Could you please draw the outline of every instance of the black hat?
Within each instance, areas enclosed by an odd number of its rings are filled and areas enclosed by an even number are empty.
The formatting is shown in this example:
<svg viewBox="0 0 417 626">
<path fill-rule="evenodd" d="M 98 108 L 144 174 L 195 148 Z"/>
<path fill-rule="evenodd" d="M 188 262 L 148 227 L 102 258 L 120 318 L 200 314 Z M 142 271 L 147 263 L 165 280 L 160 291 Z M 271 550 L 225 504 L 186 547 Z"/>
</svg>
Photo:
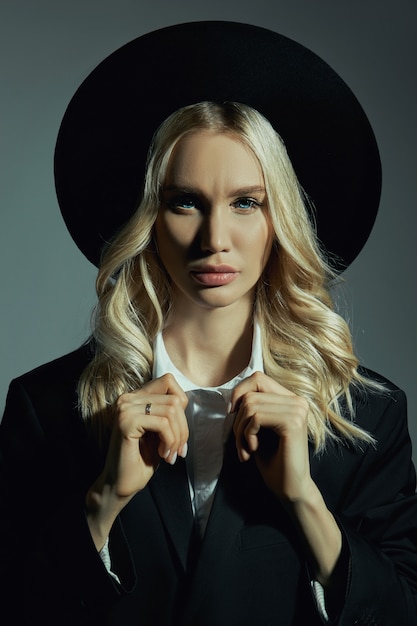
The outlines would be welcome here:
<svg viewBox="0 0 417 626">
<path fill-rule="evenodd" d="M 146 34 L 128 43 L 103 60 L 82 83 L 67 108 L 59 131 L 55 153 L 55 178 L 58 201 L 69 232 L 80 249 L 91 262 L 98 265 L 102 248 L 129 218 L 137 207 L 142 188 L 147 151 L 154 132 L 165 118 L 180 107 L 206 100 L 218 102 L 233 101 L 248 104 L 265 115 L 282 137 L 301 184 L 315 205 L 319 239 L 332 256 L 337 256 L 336 268 L 341 271 L 357 256 L 368 238 L 377 214 L 381 188 L 381 165 L 375 138 L 365 113 L 350 89 L 332 68 L 310 50 L 288 38 L 264 28 L 235 22 L 203 21 L 175 25 Z"/>
</svg>

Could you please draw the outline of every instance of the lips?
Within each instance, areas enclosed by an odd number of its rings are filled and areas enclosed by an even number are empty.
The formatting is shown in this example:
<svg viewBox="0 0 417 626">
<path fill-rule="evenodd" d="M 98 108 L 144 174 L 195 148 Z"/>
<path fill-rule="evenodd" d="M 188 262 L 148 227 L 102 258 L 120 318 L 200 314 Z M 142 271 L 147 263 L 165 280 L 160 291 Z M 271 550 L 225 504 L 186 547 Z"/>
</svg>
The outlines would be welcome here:
<svg viewBox="0 0 417 626">
<path fill-rule="evenodd" d="M 236 279 L 239 273 L 235 268 L 227 265 L 220 265 L 216 266 L 204 266 L 191 270 L 191 275 L 197 283 L 210 287 L 214 287 L 226 285 Z"/>
</svg>

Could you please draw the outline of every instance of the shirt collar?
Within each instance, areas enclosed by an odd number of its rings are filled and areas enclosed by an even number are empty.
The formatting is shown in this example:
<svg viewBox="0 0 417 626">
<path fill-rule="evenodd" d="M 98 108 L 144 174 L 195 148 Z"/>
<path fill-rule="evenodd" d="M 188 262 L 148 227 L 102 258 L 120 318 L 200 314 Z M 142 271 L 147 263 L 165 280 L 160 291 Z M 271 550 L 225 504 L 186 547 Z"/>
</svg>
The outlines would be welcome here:
<svg viewBox="0 0 417 626">
<path fill-rule="evenodd" d="M 160 331 L 155 338 L 153 349 L 154 349 L 153 379 L 157 378 L 167 373 L 173 374 L 180 387 L 186 392 L 202 389 L 181 373 L 171 360 L 166 350 L 162 335 Z M 220 392 L 234 388 L 238 383 L 247 378 L 256 371 L 263 371 L 262 343 L 261 336 L 261 329 L 257 320 L 255 320 L 254 327 L 251 358 L 248 366 L 232 379 L 217 387 L 205 387 L 204 390 L 209 391 Z"/>
</svg>

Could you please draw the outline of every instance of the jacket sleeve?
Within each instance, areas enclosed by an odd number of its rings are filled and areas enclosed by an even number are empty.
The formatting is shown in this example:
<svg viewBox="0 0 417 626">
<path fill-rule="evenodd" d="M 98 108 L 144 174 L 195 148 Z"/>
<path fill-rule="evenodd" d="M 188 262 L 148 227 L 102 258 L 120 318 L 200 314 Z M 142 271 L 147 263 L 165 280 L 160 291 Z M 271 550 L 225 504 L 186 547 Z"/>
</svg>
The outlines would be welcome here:
<svg viewBox="0 0 417 626">
<path fill-rule="evenodd" d="M 343 608 L 337 621 L 338 626 L 364 625 L 397 626 L 410 626 L 417 623 L 417 498 L 415 494 L 415 473 L 411 458 L 411 444 L 408 432 L 406 413 L 406 400 L 403 392 L 397 390 L 381 408 L 381 401 L 370 398 L 362 411 L 372 420 L 377 416 L 372 429 L 377 444 L 368 448 L 345 488 L 344 502 L 339 521 L 350 556 L 350 568 L 348 585 Z M 346 459 L 341 458 L 339 463 L 349 463 L 348 453 Z M 365 425 L 370 422 L 366 418 Z"/>
<path fill-rule="evenodd" d="M 47 399 L 53 409 L 40 417 L 27 390 L 20 380 L 16 380 L 11 384 L 0 429 L 0 586 L 2 598 L 2 624 L 6 624 L 8 614 L 11 624 L 78 624 L 91 623 L 91 615 L 105 610 L 133 586 L 135 577 L 132 565 L 125 569 L 124 588 L 117 585 L 107 573 L 90 535 L 84 510 L 84 495 L 89 481 L 88 447 L 83 444 L 82 431 L 77 420 L 67 420 L 61 415 L 55 415 L 56 428 L 46 427 L 46 419 L 53 418 L 54 398 Z M 119 541 L 119 550 L 125 554 L 124 563 L 132 564 L 129 553 L 121 528 L 114 529 L 114 541 Z M 58 414 L 61 400 L 57 399 L 56 405 Z"/>
</svg>

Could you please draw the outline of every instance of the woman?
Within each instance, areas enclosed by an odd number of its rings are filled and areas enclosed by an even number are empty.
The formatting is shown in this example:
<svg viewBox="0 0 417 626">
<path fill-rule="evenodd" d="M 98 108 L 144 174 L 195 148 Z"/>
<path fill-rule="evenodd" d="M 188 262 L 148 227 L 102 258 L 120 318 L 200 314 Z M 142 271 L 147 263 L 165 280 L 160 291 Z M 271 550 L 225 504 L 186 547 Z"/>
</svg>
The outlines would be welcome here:
<svg viewBox="0 0 417 626">
<path fill-rule="evenodd" d="M 103 346 L 98 343 L 94 360 L 83 377 L 81 394 L 85 414 L 95 416 L 116 405 L 116 424 L 104 473 L 88 495 L 88 517 L 97 548 L 101 549 L 119 512 L 132 495 L 146 487 L 161 458 L 173 464 L 178 456 L 186 457 L 189 433 L 184 411 L 188 401 L 173 375 L 149 381 L 152 356 L 140 372 L 137 365 L 146 354 L 152 355 L 151 343 L 162 329 L 161 350 L 167 349 L 166 361 L 199 388 L 218 388 L 238 377 L 250 361 L 255 315 L 271 348 L 267 359 L 275 379 L 255 372 L 238 385 L 228 383 L 232 413 L 236 411 L 234 427 L 240 461 L 247 461 L 257 449 L 260 428 L 271 428 L 280 439 L 275 458 L 263 464 L 257 455 L 263 480 L 279 498 L 312 506 L 319 496 L 308 474 L 307 424 L 318 449 L 323 446 L 333 418 L 337 430 L 371 440 L 348 422 L 343 423 L 327 408 L 351 382 L 354 363 L 346 329 L 324 303 L 323 270 L 294 175 L 272 128 L 255 111 L 243 106 L 203 103 L 183 109 L 167 120 L 156 137 L 143 204 L 107 254 L 99 278 L 100 301 L 105 305 L 98 315 L 97 337 L 103 337 Z M 314 322 L 308 332 L 292 333 L 292 344 L 299 342 L 305 349 L 298 351 L 284 339 L 284 324 L 296 326 L 314 316 L 327 317 L 330 325 L 339 326 L 328 354 L 321 348 L 323 362 L 330 362 L 333 352 L 346 353 L 343 364 L 346 380 L 339 372 L 321 399 L 314 388 L 326 386 L 319 369 L 310 379 L 294 364 L 317 352 L 317 342 L 324 342 L 323 334 L 312 342 Z M 321 503 L 316 515 L 323 518 L 323 534 L 312 548 L 318 564 L 318 575 L 326 582 L 339 554 L 342 536 Z M 119 387 L 134 392 L 115 397 L 115 371 L 112 364 L 119 359 L 124 364 Z M 285 379 L 311 400 L 312 417 L 308 420 L 308 403 L 275 381 Z M 304 283 L 305 299 L 282 291 L 299 290 Z M 263 147 L 266 169 L 255 156 Z M 285 468 L 285 457 L 294 455 L 293 467 Z M 126 311 L 122 314 L 120 288 L 124 290 Z M 112 335 L 117 354 L 112 354 L 107 337 Z M 135 328 L 128 336 L 122 331 L 133 321 Z M 300 305 L 310 309 L 308 316 L 300 316 Z M 136 364 L 135 370 L 127 372 L 126 360 Z M 304 229 L 294 247 L 296 229 Z M 147 309 L 147 314 L 140 326 L 136 321 Z M 155 250 L 148 251 L 153 232 Z M 164 285 L 164 293 L 155 289 L 155 285 Z M 110 278 L 118 273 L 115 287 Z M 315 358 L 309 366 L 316 371 Z M 129 309 L 136 319 L 127 318 Z M 301 267 L 305 277 L 300 282 Z M 139 342 L 136 351 L 132 342 Z"/>
<path fill-rule="evenodd" d="M 327 287 L 333 275 L 315 238 L 300 188 L 282 142 L 267 120 L 251 107 L 242 104 L 201 102 L 173 113 L 159 128 L 150 149 L 142 203 L 104 252 L 97 281 L 98 301 L 93 337 L 85 347 L 12 382 L 2 429 L 2 456 L 4 463 L 7 544 L 1 548 L 7 558 L 5 602 L 20 601 L 22 613 L 11 623 L 46 624 L 320 624 L 416 624 L 417 559 L 415 477 L 411 462 L 403 393 L 386 380 L 357 366 L 346 324 L 333 310 Z M 30 474 L 33 488 L 22 490 Z"/>
</svg>

